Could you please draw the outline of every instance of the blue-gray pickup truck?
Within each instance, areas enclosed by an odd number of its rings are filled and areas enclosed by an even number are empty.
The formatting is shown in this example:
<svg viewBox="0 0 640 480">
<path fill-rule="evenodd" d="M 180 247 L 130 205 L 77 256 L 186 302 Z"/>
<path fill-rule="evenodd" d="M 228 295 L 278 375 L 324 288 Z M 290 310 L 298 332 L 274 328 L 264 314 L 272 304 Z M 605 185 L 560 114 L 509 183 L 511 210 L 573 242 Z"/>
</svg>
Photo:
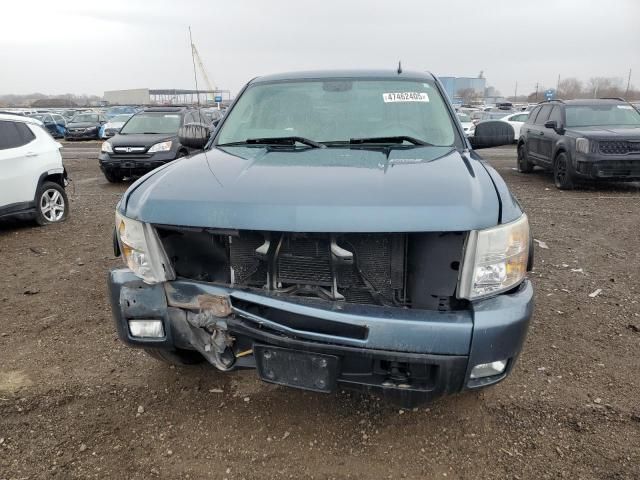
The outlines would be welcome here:
<svg viewBox="0 0 640 480">
<path fill-rule="evenodd" d="M 346 388 L 362 389 L 409 406 L 443 395 L 492 385 L 504 379 L 512 369 L 522 347 L 533 308 L 533 288 L 526 275 L 533 262 L 528 219 L 498 173 L 477 155 L 476 148 L 512 143 L 513 128 L 504 122 L 484 122 L 468 140 L 438 80 L 431 73 L 399 71 L 330 71 L 283 74 L 255 78 L 244 87 L 216 129 L 195 123 L 181 127 L 180 142 L 201 152 L 160 167 L 132 184 L 117 206 L 114 248 L 127 267 L 111 271 L 108 280 L 115 324 L 121 340 L 169 363 L 188 364 L 206 360 L 221 371 L 254 367 L 263 381 L 320 392 Z"/>
</svg>

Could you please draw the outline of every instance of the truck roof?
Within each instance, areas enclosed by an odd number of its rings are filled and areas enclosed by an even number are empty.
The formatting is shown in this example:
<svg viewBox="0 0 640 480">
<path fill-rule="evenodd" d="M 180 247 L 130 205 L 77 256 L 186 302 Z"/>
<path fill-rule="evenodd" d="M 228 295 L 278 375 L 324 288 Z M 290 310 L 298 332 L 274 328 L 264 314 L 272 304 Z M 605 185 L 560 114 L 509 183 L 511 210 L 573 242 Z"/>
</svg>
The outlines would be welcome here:
<svg viewBox="0 0 640 480">
<path fill-rule="evenodd" d="M 267 82 L 293 80 L 334 79 L 338 78 L 351 79 L 365 79 L 369 78 L 384 79 L 424 80 L 434 81 L 434 75 L 429 72 L 407 71 L 403 70 L 400 74 L 397 70 L 384 70 L 332 70 L 302 71 L 281 73 L 257 77 L 250 82 L 251 84 Z"/>
</svg>

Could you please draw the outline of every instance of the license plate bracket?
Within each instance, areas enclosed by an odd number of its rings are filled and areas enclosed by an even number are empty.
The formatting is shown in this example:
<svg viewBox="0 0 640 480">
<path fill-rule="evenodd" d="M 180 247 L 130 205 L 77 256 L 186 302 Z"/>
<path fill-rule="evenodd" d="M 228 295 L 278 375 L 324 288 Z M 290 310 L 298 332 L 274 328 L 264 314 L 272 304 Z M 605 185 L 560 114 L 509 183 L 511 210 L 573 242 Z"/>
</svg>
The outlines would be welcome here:
<svg viewBox="0 0 640 480">
<path fill-rule="evenodd" d="M 253 351 L 259 376 L 263 381 L 306 390 L 329 393 L 336 389 L 339 366 L 339 357 L 331 355 L 314 353 L 264 345 L 254 345 Z"/>
</svg>

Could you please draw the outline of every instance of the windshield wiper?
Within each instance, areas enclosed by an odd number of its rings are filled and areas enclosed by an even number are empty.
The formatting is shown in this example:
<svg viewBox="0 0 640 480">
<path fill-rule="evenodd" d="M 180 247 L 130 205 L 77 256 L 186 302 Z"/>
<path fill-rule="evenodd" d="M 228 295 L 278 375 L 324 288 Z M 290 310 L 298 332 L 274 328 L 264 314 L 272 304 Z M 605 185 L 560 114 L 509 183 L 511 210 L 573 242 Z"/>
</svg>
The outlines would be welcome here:
<svg viewBox="0 0 640 480">
<path fill-rule="evenodd" d="M 287 137 L 276 137 L 256 138 L 248 139 L 244 141 L 233 142 L 216 145 L 221 147 L 228 146 L 251 145 L 271 144 L 293 146 L 297 143 L 300 143 L 315 148 L 325 148 L 325 146 L 313 140 L 308 139 L 304 137 L 294 136 L 289 136 Z"/>
<path fill-rule="evenodd" d="M 414 145 L 427 146 L 435 146 L 432 144 L 424 141 L 410 136 L 406 136 L 401 136 L 376 137 L 364 138 L 354 138 L 350 139 L 349 143 L 353 145 L 366 144 L 400 144 L 406 141 Z"/>
</svg>

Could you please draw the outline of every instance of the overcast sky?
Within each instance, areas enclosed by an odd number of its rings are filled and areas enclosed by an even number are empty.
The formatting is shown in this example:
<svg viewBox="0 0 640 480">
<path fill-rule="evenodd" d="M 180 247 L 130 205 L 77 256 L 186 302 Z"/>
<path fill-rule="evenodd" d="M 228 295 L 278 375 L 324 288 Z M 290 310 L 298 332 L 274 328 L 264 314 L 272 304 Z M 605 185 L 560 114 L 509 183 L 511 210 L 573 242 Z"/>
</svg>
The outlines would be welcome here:
<svg viewBox="0 0 640 480">
<path fill-rule="evenodd" d="M 586 80 L 596 76 L 625 77 L 632 68 L 632 83 L 640 88 L 640 0 L 440 0 L 244 0 L 64 1 L 8 0 L 0 5 L 0 93 L 101 94 L 106 90 L 132 88 L 193 88 L 193 74 L 187 28 L 192 27 L 194 40 L 212 80 L 219 87 L 237 91 L 247 80 L 258 75 L 283 71 L 336 68 L 395 68 L 400 58 L 405 69 L 431 71 L 437 75 L 476 76 L 482 70 L 489 83 L 499 89 L 503 95 L 512 95 L 517 80 L 519 93 L 530 93 L 536 85 L 555 86 L 558 75 Z"/>
</svg>

